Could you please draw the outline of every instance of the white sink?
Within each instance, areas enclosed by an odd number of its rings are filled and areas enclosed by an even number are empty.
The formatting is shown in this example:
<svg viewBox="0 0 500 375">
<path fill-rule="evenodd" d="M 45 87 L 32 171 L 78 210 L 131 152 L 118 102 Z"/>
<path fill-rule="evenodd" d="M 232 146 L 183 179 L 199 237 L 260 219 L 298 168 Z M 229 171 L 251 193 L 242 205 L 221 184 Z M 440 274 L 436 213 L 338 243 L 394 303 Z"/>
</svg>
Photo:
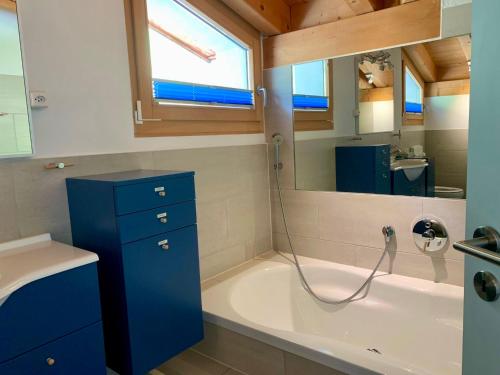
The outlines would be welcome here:
<svg viewBox="0 0 500 375">
<path fill-rule="evenodd" d="M 429 165 L 426 159 L 403 159 L 399 160 L 394 161 L 396 162 L 391 163 L 391 170 L 394 171 L 408 169 L 420 168 L 424 168 L 428 166 Z"/>
<path fill-rule="evenodd" d="M 98 261 L 98 256 L 94 253 L 63 244 L 52 240 L 50 234 L 43 234 L 41 235 L 22 239 L 0 244 L 0 307 L 10 295 L 17 290 L 30 283 L 43 278 L 81 266 Z"/>
</svg>

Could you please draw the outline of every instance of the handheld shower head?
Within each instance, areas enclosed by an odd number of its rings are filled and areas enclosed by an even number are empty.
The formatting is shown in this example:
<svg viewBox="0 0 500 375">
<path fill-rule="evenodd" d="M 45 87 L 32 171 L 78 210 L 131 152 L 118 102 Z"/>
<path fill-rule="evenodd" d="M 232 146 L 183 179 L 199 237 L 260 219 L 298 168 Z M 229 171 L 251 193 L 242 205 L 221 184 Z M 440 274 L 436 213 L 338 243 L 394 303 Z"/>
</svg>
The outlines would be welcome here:
<svg viewBox="0 0 500 375">
<path fill-rule="evenodd" d="M 280 146 L 284 143 L 284 139 L 282 135 L 278 133 L 274 133 L 272 137 L 272 142 L 274 146 L 274 153 L 275 159 L 274 168 L 277 170 L 282 169 L 283 165 L 280 161 Z"/>
<path fill-rule="evenodd" d="M 279 133 L 274 133 L 272 137 L 272 142 L 276 147 L 276 145 L 279 146 L 282 144 L 283 144 L 284 139 L 282 135 Z"/>
</svg>

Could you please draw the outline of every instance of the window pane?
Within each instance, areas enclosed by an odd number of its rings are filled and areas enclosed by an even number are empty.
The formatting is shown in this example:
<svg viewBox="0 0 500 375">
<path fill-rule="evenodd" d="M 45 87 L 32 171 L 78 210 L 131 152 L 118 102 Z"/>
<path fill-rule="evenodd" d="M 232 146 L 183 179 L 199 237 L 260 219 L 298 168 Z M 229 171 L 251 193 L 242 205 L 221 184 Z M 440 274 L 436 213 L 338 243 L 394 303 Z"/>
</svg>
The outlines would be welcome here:
<svg viewBox="0 0 500 375">
<path fill-rule="evenodd" d="M 19 33 L 16 12 L 0 7 L 0 43 L 1 49 L 0 56 L 0 157 L 13 156 L 28 155 L 32 154 L 32 144 L 27 101 L 20 43 Z"/>
<path fill-rule="evenodd" d="M 423 113 L 422 93 L 422 89 L 420 85 L 408 68 L 406 68 L 405 77 L 405 111 L 412 113 Z"/>
<path fill-rule="evenodd" d="M 150 42 L 151 60 L 153 81 L 171 81 L 248 90 L 250 85 L 248 68 L 249 50 L 238 41 L 230 38 L 218 30 L 213 26 L 175 1 L 171 0 L 148 0 L 147 2 L 150 25 Z"/>
<path fill-rule="evenodd" d="M 325 80 L 325 61 L 315 61 L 308 63 L 293 65 L 293 95 L 327 96 Z"/>
</svg>

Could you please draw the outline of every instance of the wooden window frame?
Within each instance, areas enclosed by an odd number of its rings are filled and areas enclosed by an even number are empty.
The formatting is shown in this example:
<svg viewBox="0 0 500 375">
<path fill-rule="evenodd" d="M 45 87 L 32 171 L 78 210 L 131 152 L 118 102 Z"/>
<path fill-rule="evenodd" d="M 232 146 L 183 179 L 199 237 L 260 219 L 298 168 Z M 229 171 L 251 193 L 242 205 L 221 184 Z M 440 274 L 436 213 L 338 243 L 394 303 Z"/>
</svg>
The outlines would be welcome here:
<svg viewBox="0 0 500 375">
<path fill-rule="evenodd" d="M 328 110 L 308 110 L 294 109 L 294 131 L 304 131 L 327 130 L 334 130 L 333 115 L 333 62 L 330 58 L 327 65 L 328 103 Z"/>
<path fill-rule="evenodd" d="M 220 25 L 223 29 L 243 42 L 250 48 L 249 68 L 253 73 L 250 78 L 250 85 L 254 92 L 254 106 L 250 108 L 235 108 L 220 106 L 213 106 L 160 104 L 153 99 L 151 65 L 150 58 L 148 21 L 146 6 L 146 0 L 124 0 L 128 48 L 129 55 L 133 106 L 136 110 L 137 101 L 141 101 L 142 107 L 142 115 L 144 119 L 153 119 L 154 121 L 144 120 L 143 124 L 134 124 L 135 137 L 178 136 L 231 134 L 250 134 L 263 132 L 263 102 L 261 97 L 257 95 L 256 88 L 262 85 L 261 40 L 260 33 L 220 1 L 192 0 L 182 0 L 185 4 L 208 18 L 216 25 Z"/>
<path fill-rule="evenodd" d="M 424 120 L 425 118 L 424 113 L 425 109 L 424 105 L 425 91 L 425 83 L 415 66 L 407 54 L 403 50 L 402 71 L 402 109 L 403 113 L 402 126 L 410 126 L 415 125 L 419 126 L 424 125 Z M 412 74 L 416 79 L 421 88 L 422 103 L 423 107 L 423 111 L 421 114 L 411 113 L 407 113 L 405 104 L 406 102 L 406 69 L 408 68 Z"/>
</svg>

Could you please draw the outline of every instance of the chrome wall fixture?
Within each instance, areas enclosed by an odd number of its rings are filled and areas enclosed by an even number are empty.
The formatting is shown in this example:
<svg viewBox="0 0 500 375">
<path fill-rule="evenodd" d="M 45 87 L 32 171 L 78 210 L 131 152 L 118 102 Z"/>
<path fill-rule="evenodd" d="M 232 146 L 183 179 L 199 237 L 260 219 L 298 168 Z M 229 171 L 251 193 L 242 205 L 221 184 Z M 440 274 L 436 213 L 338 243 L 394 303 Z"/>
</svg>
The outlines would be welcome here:
<svg viewBox="0 0 500 375">
<path fill-rule="evenodd" d="M 425 252 L 433 252 L 442 250 L 446 245 L 448 241 L 448 234 L 443 224 L 434 219 L 424 218 L 417 222 L 414 226 L 413 231 L 413 235 L 416 246 L 421 250 Z"/>
</svg>

